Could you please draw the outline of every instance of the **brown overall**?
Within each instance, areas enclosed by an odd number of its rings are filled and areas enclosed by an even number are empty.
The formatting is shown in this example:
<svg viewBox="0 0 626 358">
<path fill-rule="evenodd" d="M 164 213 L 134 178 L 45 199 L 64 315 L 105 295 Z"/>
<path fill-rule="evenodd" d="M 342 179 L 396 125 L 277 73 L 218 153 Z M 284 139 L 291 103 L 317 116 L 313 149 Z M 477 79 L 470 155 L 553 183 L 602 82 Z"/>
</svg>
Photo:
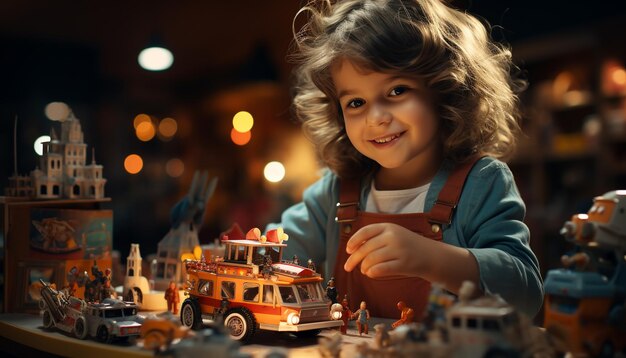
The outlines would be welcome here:
<svg viewBox="0 0 626 358">
<path fill-rule="evenodd" d="M 404 301 L 407 306 L 414 309 L 416 320 L 421 321 L 427 303 L 430 290 L 430 282 L 420 278 L 372 279 L 362 274 L 359 266 L 351 272 L 346 272 L 343 267 L 349 256 L 346 252 L 346 245 L 351 236 L 361 228 L 367 225 L 384 222 L 397 224 L 430 239 L 442 241 L 442 225 L 450 225 L 452 218 L 453 212 L 459 200 L 467 176 L 474 164 L 480 158 L 475 158 L 459 165 L 449 176 L 436 201 L 429 213 L 385 214 L 359 211 L 360 184 L 358 180 L 343 182 L 341 186 L 336 221 L 340 223 L 340 239 L 337 259 L 334 271 L 335 285 L 342 294 L 346 293 L 350 301 L 357 305 L 364 300 L 373 317 L 397 318 L 399 313 L 396 306 L 398 301 Z"/>
</svg>

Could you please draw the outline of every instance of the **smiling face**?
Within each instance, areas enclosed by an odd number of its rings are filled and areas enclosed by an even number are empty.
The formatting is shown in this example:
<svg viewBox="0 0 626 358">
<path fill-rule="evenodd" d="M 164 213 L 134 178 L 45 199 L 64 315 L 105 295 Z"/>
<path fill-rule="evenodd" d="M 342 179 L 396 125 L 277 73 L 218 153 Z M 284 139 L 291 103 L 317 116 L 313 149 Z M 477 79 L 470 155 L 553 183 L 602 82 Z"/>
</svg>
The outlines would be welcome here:
<svg viewBox="0 0 626 358">
<path fill-rule="evenodd" d="M 332 67 L 331 74 L 342 111 L 347 134 L 351 142 L 359 152 L 378 163 L 381 167 L 376 176 L 378 189 L 395 189 L 420 185 L 430 180 L 436 171 L 442 147 L 438 134 L 438 122 L 427 90 L 417 79 L 378 72 L 366 71 L 350 60 L 342 59 Z M 379 185 L 386 181 L 388 185 Z"/>
</svg>

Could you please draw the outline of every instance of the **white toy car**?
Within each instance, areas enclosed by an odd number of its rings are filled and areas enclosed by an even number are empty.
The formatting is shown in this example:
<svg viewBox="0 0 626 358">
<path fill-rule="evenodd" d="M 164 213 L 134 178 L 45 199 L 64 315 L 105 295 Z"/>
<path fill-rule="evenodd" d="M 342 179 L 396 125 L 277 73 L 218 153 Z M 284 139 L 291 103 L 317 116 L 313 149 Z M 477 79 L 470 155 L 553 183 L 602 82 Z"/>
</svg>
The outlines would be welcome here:
<svg viewBox="0 0 626 358">
<path fill-rule="evenodd" d="M 96 338 L 99 342 L 108 343 L 115 339 L 127 339 L 131 337 L 139 336 L 143 319 L 143 317 L 137 315 L 137 304 L 130 302 L 126 302 L 110 299 L 106 299 L 101 303 L 92 303 L 88 304 L 83 311 L 83 315 L 77 318 L 74 327 L 75 336 L 81 339 L 85 339 L 88 335 Z"/>
</svg>

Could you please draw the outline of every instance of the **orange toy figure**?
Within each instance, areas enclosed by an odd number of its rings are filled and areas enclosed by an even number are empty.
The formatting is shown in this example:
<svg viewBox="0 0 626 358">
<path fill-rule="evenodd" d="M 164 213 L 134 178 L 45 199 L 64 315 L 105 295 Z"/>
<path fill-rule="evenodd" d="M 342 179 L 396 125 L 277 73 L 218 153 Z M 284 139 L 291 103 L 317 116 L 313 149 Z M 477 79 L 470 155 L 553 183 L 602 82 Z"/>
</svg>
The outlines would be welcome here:
<svg viewBox="0 0 626 358">
<path fill-rule="evenodd" d="M 177 285 L 174 281 L 170 281 L 169 286 L 166 290 L 165 292 L 165 296 L 164 297 L 167 302 L 168 307 L 168 311 L 172 312 L 173 314 L 177 314 L 178 312 L 178 303 L 180 302 Z"/>
<path fill-rule="evenodd" d="M 342 316 L 341 318 L 343 322 L 343 324 L 340 328 L 341 333 L 345 335 L 346 334 L 347 334 L 348 323 L 353 314 L 349 307 L 348 300 L 345 296 L 341 303 L 343 308 L 342 312 Z"/>
<path fill-rule="evenodd" d="M 352 316 L 352 318 L 356 318 L 357 328 L 360 336 L 364 333 L 367 335 L 368 333 L 368 325 L 370 317 L 370 312 L 366 308 L 366 302 L 362 301 L 359 308 Z"/>
<path fill-rule="evenodd" d="M 401 315 L 400 319 L 392 324 L 392 328 L 395 328 L 401 325 L 408 324 L 414 321 L 414 310 L 411 308 L 406 306 L 406 303 L 403 301 L 399 301 L 397 304 L 397 308 L 401 311 Z"/>
</svg>

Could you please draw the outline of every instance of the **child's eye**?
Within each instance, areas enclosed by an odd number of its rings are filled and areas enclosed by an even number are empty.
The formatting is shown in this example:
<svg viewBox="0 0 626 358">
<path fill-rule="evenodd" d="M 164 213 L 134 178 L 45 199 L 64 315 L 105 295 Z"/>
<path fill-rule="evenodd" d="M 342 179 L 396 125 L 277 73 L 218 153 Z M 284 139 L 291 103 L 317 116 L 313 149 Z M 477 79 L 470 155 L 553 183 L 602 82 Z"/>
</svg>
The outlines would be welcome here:
<svg viewBox="0 0 626 358">
<path fill-rule="evenodd" d="M 392 89 L 389 94 L 391 96 L 396 96 L 400 95 L 408 90 L 407 89 L 407 88 L 403 86 L 399 86 Z"/>
<path fill-rule="evenodd" d="M 346 107 L 353 108 L 357 108 L 361 106 L 365 103 L 365 101 L 361 99 L 356 99 L 349 101 L 346 105 Z"/>
</svg>

